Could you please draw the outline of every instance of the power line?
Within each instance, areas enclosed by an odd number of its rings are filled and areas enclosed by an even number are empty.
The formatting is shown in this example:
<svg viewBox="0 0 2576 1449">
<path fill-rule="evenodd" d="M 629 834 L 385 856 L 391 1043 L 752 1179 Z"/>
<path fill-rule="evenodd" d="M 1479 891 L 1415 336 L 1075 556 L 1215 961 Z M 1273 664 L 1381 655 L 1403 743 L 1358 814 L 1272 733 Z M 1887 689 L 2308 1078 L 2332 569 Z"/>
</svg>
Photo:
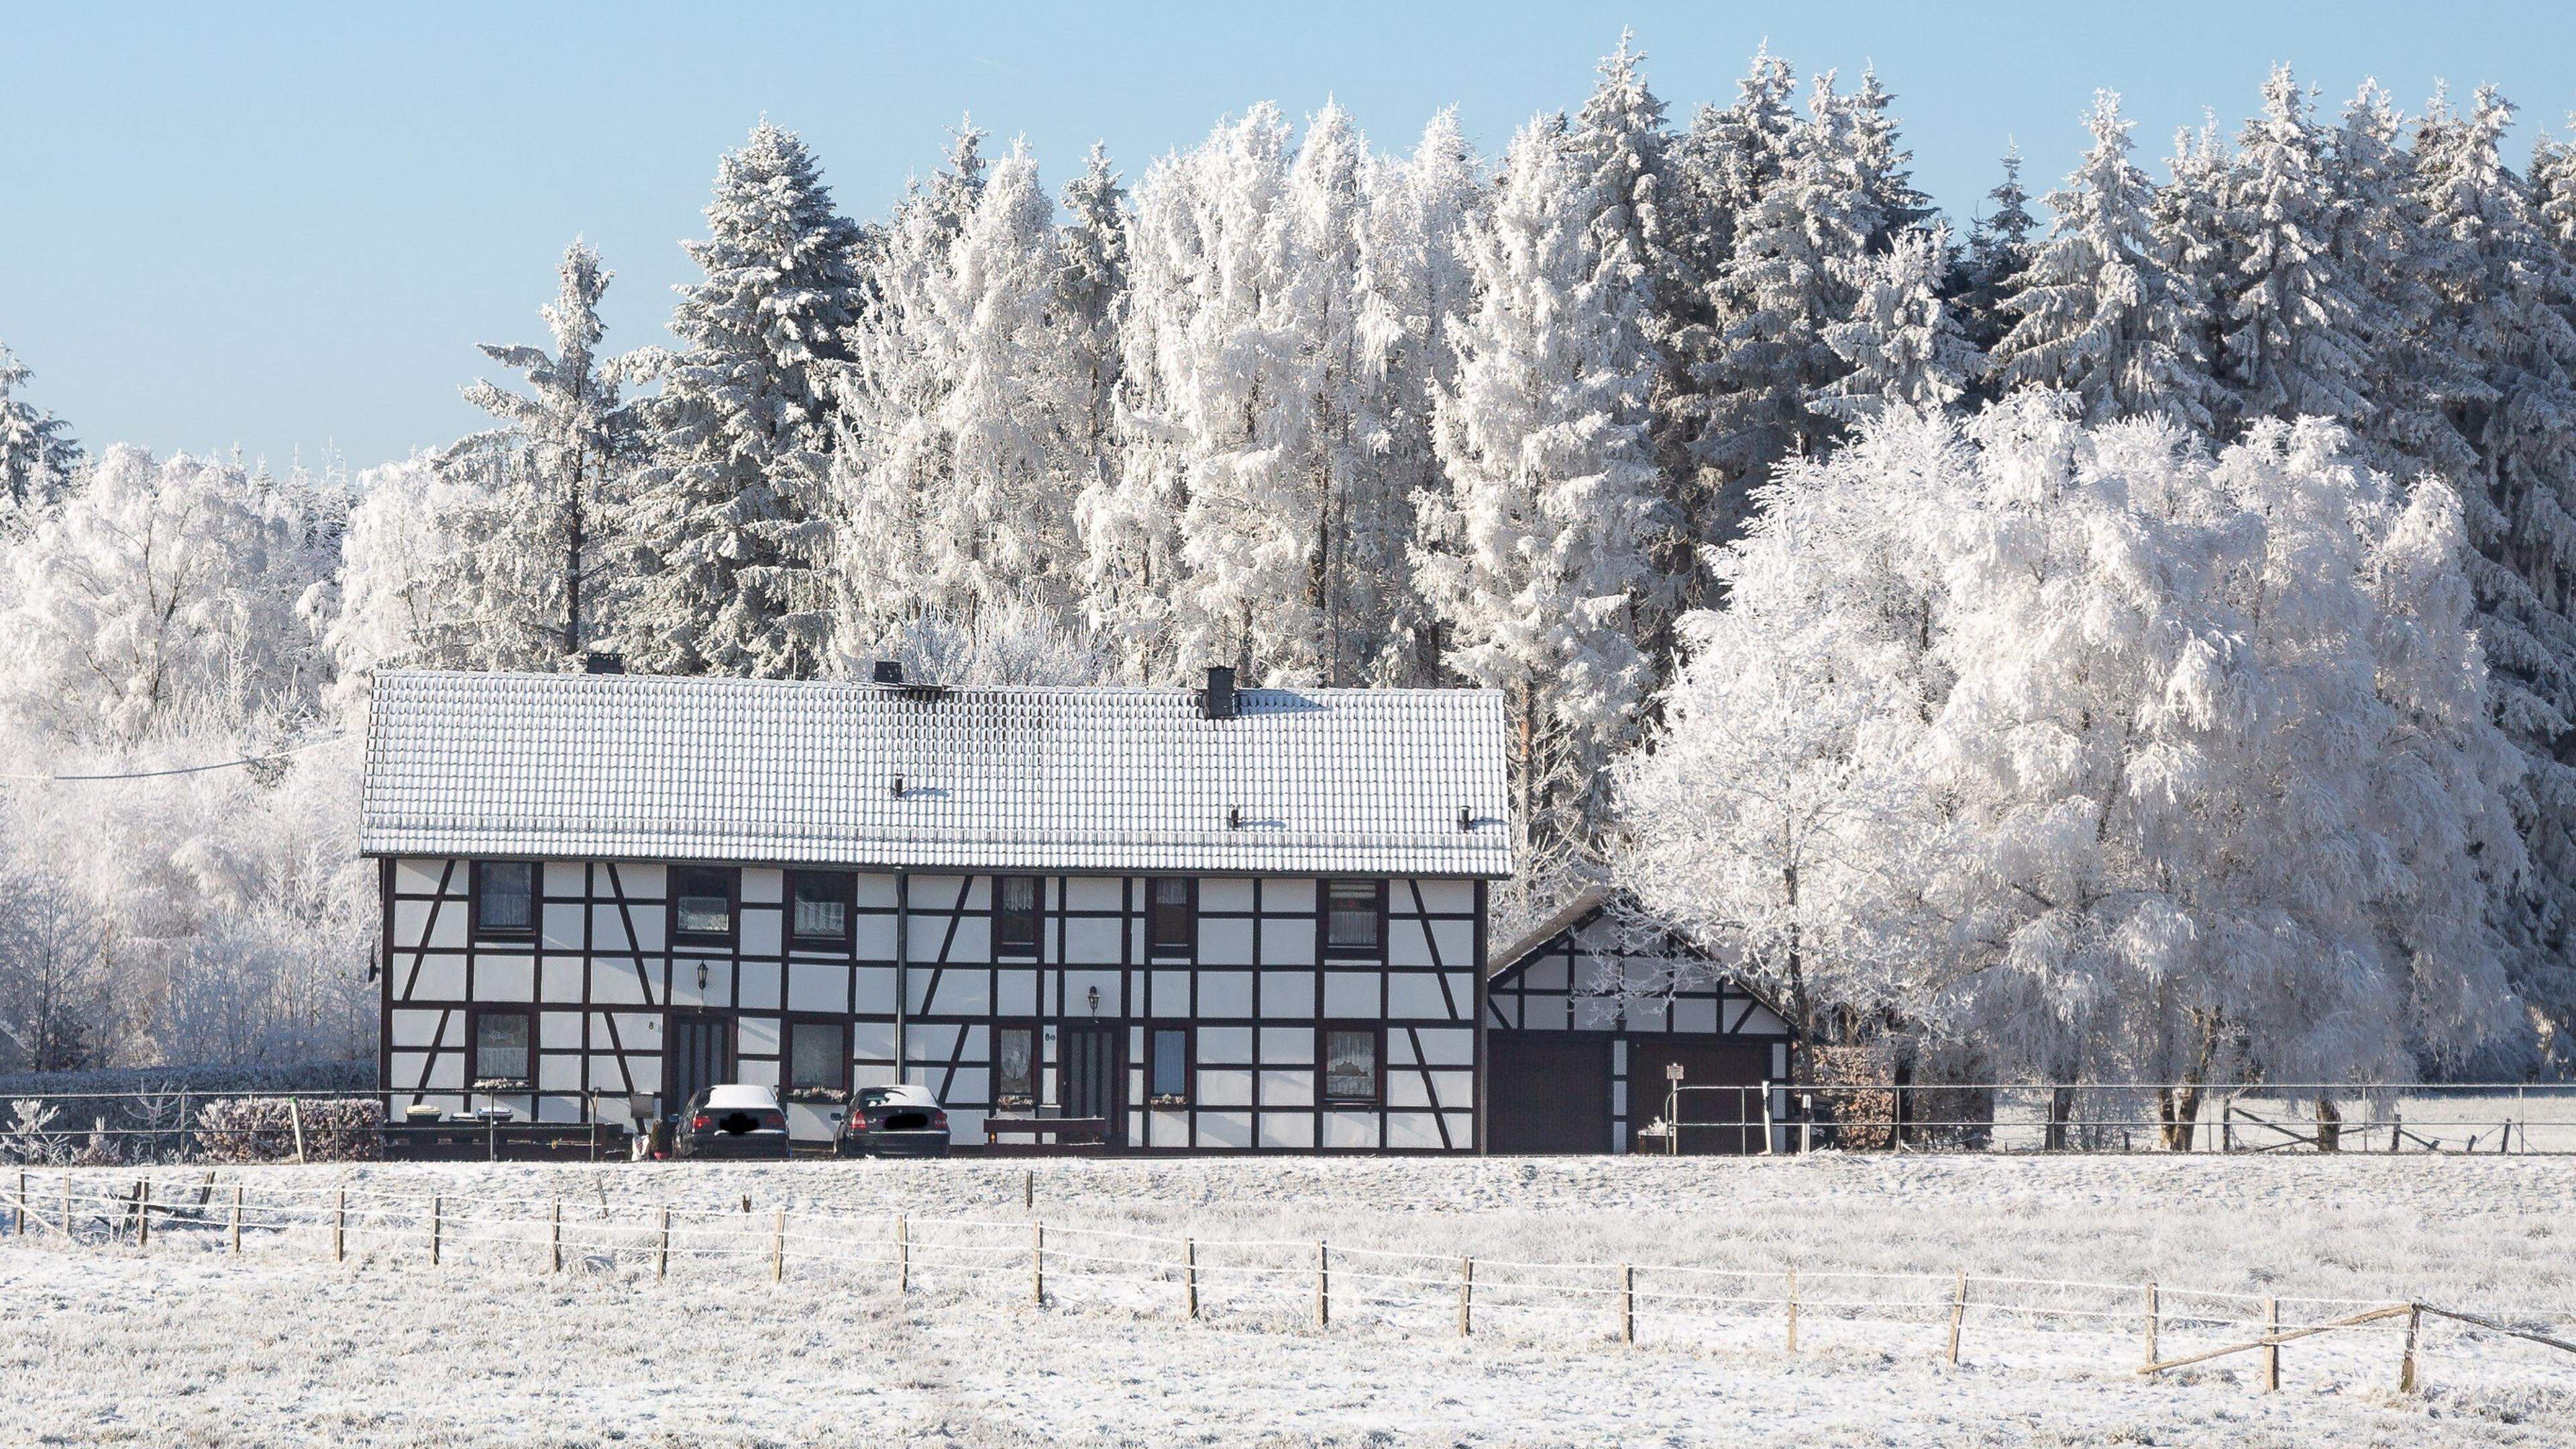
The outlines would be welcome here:
<svg viewBox="0 0 2576 1449">
<path fill-rule="evenodd" d="M 276 764 L 301 753 L 346 739 L 349 734 L 340 732 L 271 753 L 189 766 L 141 771 L 67 774 L 0 773 L 0 780 L 36 783 L 102 782 L 161 778 L 203 773 L 226 769 Z"/>
</svg>

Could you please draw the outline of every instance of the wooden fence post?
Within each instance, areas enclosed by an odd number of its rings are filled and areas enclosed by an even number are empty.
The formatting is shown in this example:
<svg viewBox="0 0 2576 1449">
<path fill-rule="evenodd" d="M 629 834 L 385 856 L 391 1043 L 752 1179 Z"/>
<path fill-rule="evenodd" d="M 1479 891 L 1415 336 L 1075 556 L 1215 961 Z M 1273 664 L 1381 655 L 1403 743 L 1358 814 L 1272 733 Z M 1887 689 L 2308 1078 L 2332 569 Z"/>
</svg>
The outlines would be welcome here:
<svg viewBox="0 0 2576 1449">
<path fill-rule="evenodd" d="M 907 1219 L 905 1215 L 899 1214 L 896 1220 L 896 1267 L 897 1289 L 899 1294 L 908 1292 L 909 1254 Z"/>
<path fill-rule="evenodd" d="M 659 1209 L 655 1259 L 655 1273 L 657 1280 L 667 1279 L 667 1274 L 670 1239 L 670 1209 L 667 1204 Z"/>
<path fill-rule="evenodd" d="M 230 1252 L 235 1255 L 240 1254 L 244 1204 L 244 1187 L 237 1182 L 233 1187 L 231 1209 L 230 1234 Z"/>
<path fill-rule="evenodd" d="M 550 1203 L 549 1262 L 549 1273 L 560 1273 L 562 1269 L 562 1209 L 560 1199 L 555 1199 Z"/>
<path fill-rule="evenodd" d="M 2413 1394 L 2418 1390 L 2416 1358 L 2421 1322 L 2421 1305 L 2409 1303 L 2398 1389 L 2401 1394 Z"/>
<path fill-rule="evenodd" d="M 1032 1291 L 1032 1304 L 1043 1306 L 1045 1300 L 1043 1270 L 1043 1222 L 1033 1221 L 1031 1247 Z"/>
<path fill-rule="evenodd" d="M 146 1178 L 138 1184 L 136 1205 L 138 1248 L 148 1248 L 150 1241 L 150 1216 L 151 1194 L 150 1180 Z"/>
<path fill-rule="evenodd" d="M 428 1215 L 430 1261 L 434 1266 L 441 1262 L 442 1235 L 442 1200 L 440 1196 L 432 1195 Z"/>
<path fill-rule="evenodd" d="M 1316 1247 L 1315 1324 L 1320 1329 L 1328 1328 L 1330 1315 L 1329 1298 L 1329 1264 L 1327 1243 L 1318 1239 Z"/>
<path fill-rule="evenodd" d="M 28 1173 L 22 1165 L 17 1174 L 17 1189 L 14 1203 L 13 1222 L 15 1235 L 25 1236 L 28 1199 Z"/>
<path fill-rule="evenodd" d="M 1471 1336 L 1472 1327 L 1473 1257 L 1462 1257 L 1458 1305 L 1458 1331 L 1461 1337 Z"/>
<path fill-rule="evenodd" d="M 2159 1292 L 2156 1282 L 2150 1281 L 2144 1286 L 2144 1364 L 2150 1366 L 2158 1362 L 2160 1319 Z"/>
<path fill-rule="evenodd" d="M 1184 1238 L 1182 1243 L 1183 1251 L 1183 1276 L 1186 1319 L 1197 1320 L 1200 1316 L 1200 1307 L 1195 1259 L 1194 1239 Z"/>
<path fill-rule="evenodd" d="M 331 1250 L 335 1262 L 345 1261 L 346 1189 L 342 1188 L 335 1191 L 335 1204 L 331 1237 Z"/>
<path fill-rule="evenodd" d="M 1960 1338 L 1966 1300 L 1966 1275 L 1961 1271 L 1957 1276 L 1949 1320 L 1947 1362 L 1954 1367 L 1960 1362 Z"/>
<path fill-rule="evenodd" d="M 305 1134 L 299 1098 L 289 1097 L 295 1158 L 295 1162 L 300 1165 L 306 1162 Z"/>
<path fill-rule="evenodd" d="M 77 1243 L 72 1215 L 74 1198 L 73 1173 L 66 1167 L 62 1181 L 61 1221 L 66 1238 Z"/>
<path fill-rule="evenodd" d="M 2280 1346 L 2277 1340 L 2280 1326 L 2278 1298 L 2266 1298 L 2265 1303 L 2265 1343 L 2263 1351 L 2264 1392 L 2278 1391 L 2280 1379 Z"/>
<path fill-rule="evenodd" d="M 1033 1169 L 1023 1169 L 1023 1210 L 1033 1210 L 1034 1190 L 1034 1176 Z"/>
<path fill-rule="evenodd" d="M 783 1274 L 785 1247 L 785 1210 L 781 1208 L 776 1210 L 774 1220 L 771 1262 L 773 1283 L 783 1282 Z"/>
<path fill-rule="evenodd" d="M 1635 1299 L 1634 1266 L 1624 1263 L 1621 1267 L 1621 1342 L 1632 1346 L 1635 1342 Z"/>
<path fill-rule="evenodd" d="M 2399 1153 L 2403 1134 L 2402 1121 L 2402 1111 L 2392 1107 L 2391 1114 L 2391 1137 L 2388 1151 L 2392 1155 Z"/>
<path fill-rule="evenodd" d="M 1786 1351 L 1793 1356 L 1798 1352 L 1799 1320 L 1799 1289 L 1797 1269 L 1791 1268 L 1786 1273 L 1786 1298 L 1787 1320 Z"/>
</svg>

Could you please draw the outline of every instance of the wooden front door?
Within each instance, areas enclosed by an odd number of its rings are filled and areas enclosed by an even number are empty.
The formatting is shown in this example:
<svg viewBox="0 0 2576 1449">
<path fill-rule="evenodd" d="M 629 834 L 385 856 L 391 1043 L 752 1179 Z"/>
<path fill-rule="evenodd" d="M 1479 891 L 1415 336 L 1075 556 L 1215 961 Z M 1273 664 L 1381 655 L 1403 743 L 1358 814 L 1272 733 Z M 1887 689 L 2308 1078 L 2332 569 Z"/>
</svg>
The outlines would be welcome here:
<svg viewBox="0 0 2576 1449">
<path fill-rule="evenodd" d="M 669 1016 L 664 1066 L 664 1090 L 661 1109 L 666 1116 L 679 1113 L 694 1094 L 705 1087 L 733 1082 L 735 1073 L 733 1018 L 716 1014 L 675 1012 Z"/>
<path fill-rule="evenodd" d="M 1061 1110 L 1066 1117 L 1101 1117 L 1107 1124 L 1103 1140 L 1109 1145 L 1123 1143 L 1123 1054 L 1120 1049 L 1123 1028 L 1109 1025 L 1064 1025 L 1060 1030 Z"/>
<path fill-rule="evenodd" d="M 1495 1153 L 1608 1153 L 1613 1147 L 1611 1040 L 1607 1037 L 1538 1030 L 1494 1030 L 1488 1033 L 1488 1151 Z"/>
</svg>

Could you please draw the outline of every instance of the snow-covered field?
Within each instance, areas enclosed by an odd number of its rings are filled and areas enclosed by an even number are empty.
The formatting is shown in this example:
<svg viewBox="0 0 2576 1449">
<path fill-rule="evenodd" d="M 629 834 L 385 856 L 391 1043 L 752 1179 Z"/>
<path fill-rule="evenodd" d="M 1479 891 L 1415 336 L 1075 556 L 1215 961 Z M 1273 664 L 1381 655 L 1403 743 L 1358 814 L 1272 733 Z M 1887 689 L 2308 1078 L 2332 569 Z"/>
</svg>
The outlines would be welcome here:
<svg viewBox="0 0 2576 1449">
<path fill-rule="evenodd" d="M 2576 1356 L 2437 1323 L 2425 1330 L 2420 1396 L 2398 1396 L 2396 1322 L 2288 1345 L 2281 1393 L 2264 1395 L 2253 1353 L 2142 1382 L 2137 1296 L 1996 1279 L 2164 1285 L 2168 1357 L 2244 1335 L 2182 1318 L 2256 1310 L 2182 1288 L 2278 1298 L 2291 1324 L 2409 1299 L 2576 1328 L 2576 1159 L 1819 1157 L 1802 1160 L 1249 1161 L 251 1169 L 244 1254 L 226 1253 L 230 1174 L 217 1181 L 210 1224 L 157 1224 L 152 1244 L 68 1246 L 42 1229 L 0 1249 L 0 1443 L 280 1444 L 1462 1443 L 2552 1445 L 2576 1443 Z M 280 1202 L 326 1205 L 337 1190 L 365 1212 L 342 1265 L 320 1225 L 268 1228 Z M 1641 1270 L 1637 1345 L 1619 1343 L 1613 1264 L 1756 1270 L 1758 1278 Z M 1048 1305 L 1030 1304 L 1023 1167 L 1049 1234 Z M 1172 1238 L 1198 1240 L 1204 1319 L 1183 1322 Z M 1947 1284 L 1964 1271 L 1975 1285 L 1957 1369 L 1944 1364 Z M 1334 1321 L 1313 1326 L 1311 1239 L 1334 1245 Z M 1475 1337 L 1457 1336 L 1453 1280 L 1459 1255 L 1478 1258 Z M 1787 1355 L 1778 1268 L 1802 1270 L 1801 1352 Z M 884 1247 L 897 1211 L 913 1244 L 911 1292 L 897 1296 Z M 678 1208 L 668 1279 L 656 1281 L 649 1247 L 662 1206 Z M 779 1208 L 793 1213 L 785 1281 L 772 1283 L 768 1255 Z M 564 1202 L 567 1271 L 547 1274 L 546 1219 Z M 429 1195 L 442 1198 L 443 1262 L 430 1265 L 423 1228 Z M 2036 1320 L 1983 1306 L 1989 1298 L 2089 1311 Z M 1859 1317 L 1830 1301 L 1875 1297 L 1908 1305 Z M 1516 1295 L 1508 1284 L 1543 1279 L 1590 1291 Z M 201 1171 L 153 1191 L 197 1201 Z"/>
</svg>

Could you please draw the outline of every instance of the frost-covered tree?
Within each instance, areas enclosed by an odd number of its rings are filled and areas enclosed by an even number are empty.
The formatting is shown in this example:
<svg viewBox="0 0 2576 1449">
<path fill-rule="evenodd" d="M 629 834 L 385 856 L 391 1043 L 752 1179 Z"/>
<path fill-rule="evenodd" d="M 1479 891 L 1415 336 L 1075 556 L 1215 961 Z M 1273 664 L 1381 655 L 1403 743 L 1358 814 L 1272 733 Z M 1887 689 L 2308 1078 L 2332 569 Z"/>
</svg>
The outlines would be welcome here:
<svg viewBox="0 0 2576 1449">
<path fill-rule="evenodd" d="M 840 357 L 859 300 L 856 227 L 835 212 L 816 161 L 797 136 L 763 120 L 742 147 L 720 161 L 706 239 L 683 244 L 705 276 L 684 287 L 670 327 L 683 344 L 679 352 L 639 356 L 639 370 L 663 382 L 646 421 L 650 460 L 636 473 L 627 524 L 635 543 L 635 578 L 609 636 L 636 667 L 664 674 L 803 675 L 817 666 L 824 632 L 815 568 L 830 539 L 815 506 L 833 442 L 820 372 Z"/>
<path fill-rule="evenodd" d="M 1081 487 L 1094 486 L 1117 469 L 1117 398 L 1121 375 L 1117 323 L 1128 283 L 1126 192 L 1102 144 L 1095 142 L 1087 156 L 1084 173 L 1065 185 L 1060 205 L 1067 218 L 1061 234 L 1061 264 L 1056 287 L 1057 304 L 1071 313 L 1080 372 L 1075 438 Z"/>
<path fill-rule="evenodd" d="M 2227 355 L 2225 306 L 2236 285 L 2236 269 L 2244 254 L 2244 243 L 2229 230 L 2229 209 L 2237 162 L 2223 136 L 2214 111 L 2206 110 L 2200 129 L 2177 129 L 2167 183 L 2152 192 L 2150 213 L 2176 312 L 2183 318 L 2191 341 L 2184 351 L 2200 363 L 2203 402 L 2210 415 L 2205 431 L 2216 439 L 2232 437 L 2243 421 L 2236 395 L 2221 378 Z"/>
<path fill-rule="evenodd" d="M 1932 653 L 1936 615 L 1945 602 L 1939 538 L 1973 491 L 1972 459 L 1949 426 L 1894 419 L 1862 429 L 1828 464 L 1796 459 L 1761 494 L 1747 534 L 1717 556 L 1726 602 L 1685 618 L 1686 657 L 1663 694 L 1652 747 L 1627 754 L 1613 771 L 1623 847 L 1612 856 L 1613 873 L 1659 918 L 1718 953 L 1729 970 L 1763 987 L 1812 1042 L 1846 1040 L 1862 1025 L 1917 1013 L 1927 980 L 1919 946 L 1936 933 L 1915 902 L 1938 819 L 1920 784 L 1928 724 L 1948 684 Z"/>
<path fill-rule="evenodd" d="M 340 538 L 301 474 L 286 480 L 184 455 L 160 461 L 122 444 L 106 452 L 81 487 L 8 554 L 11 603 L 0 615 L 0 649 L 12 662 L 0 675 L 0 702 L 16 720 L 70 741 L 133 742 L 195 719 L 238 720 L 260 704 L 310 707 L 326 672 L 296 605 L 333 564 Z"/>
<path fill-rule="evenodd" d="M 979 609 L 1015 598 L 1054 608 L 1071 602 L 1079 572 L 1070 504 L 1089 469 L 1082 434 L 1088 426 L 1090 334 L 1079 315 L 1059 302 L 1060 239 L 1033 157 L 1019 147 L 986 174 L 980 157 L 952 155 L 951 168 L 973 165 L 972 187 L 952 168 L 907 203 L 885 235 L 876 302 L 852 336 L 853 364 L 842 380 L 845 433 L 832 473 L 843 537 L 838 551 L 842 609 L 835 627 L 864 639 L 924 611 L 971 618 Z"/>
<path fill-rule="evenodd" d="M 336 676 L 329 693 L 334 708 L 353 718 L 366 699 L 372 671 L 387 667 L 542 670 L 561 667 L 559 599 L 543 586 L 556 579 L 553 556 L 532 560 L 516 532 L 549 515 L 520 453 L 485 459 L 444 459 L 425 455 L 361 473 L 342 542 L 323 642 Z"/>
<path fill-rule="evenodd" d="M 2215 298 L 2224 344 L 2223 380 L 2235 394 L 2234 410 L 2239 417 L 2328 417 L 2358 427 L 2372 409 L 2362 391 L 2368 342 L 2363 333 L 2366 296 L 2332 251 L 2341 207 L 2328 158 L 2328 137 L 2312 118 L 2310 101 L 2286 67 L 2275 68 L 2264 88 L 2264 111 L 2241 135 L 2221 226 L 2230 239 L 2230 265 Z"/>
<path fill-rule="evenodd" d="M 1968 245 L 1955 270 L 1953 288 L 1962 327 L 1972 344 L 1982 352 L 1991 352 L 2009 329 L 2012 320 L 2003 306 L 2010 289 L 2029 264 L 2038 223 L 2029 211 L 2030 196 L 2021 181 L 2022 158 L 2016 144 L 2002 158 L 2003 179 L 1985 197 L 1993 205 L 1972 225 Z"/>
<path fill-rule="evenodd" d="M 1843 264 L 1856 296 L 1849 318 L 1825 328 L 1824 339 L 1850 370 L 1817 393 L 1809 405 L 1818 412 L 1848 423 L 1892 406 L 1936 413 L 1955 404 L 1984 369 L 1984 362 L 1939 293 L 1949 247 L 1947 228 L 1899 233 L 1884 253 Z"/>
<path fill-rule="evenodd" d="M 1417 587 L 1408 555 L 1422 505 L 1443 485 L 1431 424 L 1435 400 L 1455 381 L 1459 329 L 1473 304 L 1474 283 L 1463 251 L 1465 230 L 1483 213 L 1482 176 L 1454 110 L 1443 110 L 1427 125 L 1409 158 L 1371 162 L 1369 224 L 1360 257 L 1360 330 L 1363 354 L 1380 360 L 1375 387 L 1384 428 L 1372 464 L 1381 480 L 1369 496 L 1375 508 L 1355 531 L 1369 557 L 1352 572 L 1382 594 L 1386 613 L 1383 640 L 1368 672 L 1372 682 L 1401 685 L 1433 684 L 1443 677 L 1436 614 Z"/>
<path fill-rule="evenodd" d="M 15 395 L 33 375 L 4 345 L 0 345 L 0 532 L 19 526 L 23 514 L 51 502 L 68 484 L 83 455 L 63 422 Z"/>
<path fill-rule="evenodd" d="M 1717 255 L 1707 234 L 1715 224 L 1715 197 L 1684 178 L 1666 122 L 1666 104 L 1649 88 L 1632 35 L 1623 31 L 1617 50 L 1599 63 L 1596 87 L 1573 119 L 1569 137 L 1576 168 L 1575 183 L 1596 210 L 1592 224 L 1606 274 L 1638 292 L 1636 315 L 1654 366 L 1649 404 L 1657 477 L 1674 529 L 1656 543 L 1649 587 L 1659 619 L 1697 594 L 1699 532 L 1713 509 L 1715 476 L 1706 477 L 1694 443 L 1706 428 L 1707 402 L 1697 381 L 1715 344 L 1710 282 L 1701 264 Z"/>
<path fill-rule="evenodd" d="M 2413 184 L 2414 156 L 2402 146 L 2407 123 L 2382 89 L 2365 81 L 2345 109 L 2328 153 L 2336 200 L 2330 256 L 2346 277 L 2359 281 L 2361 308 L 2356 326 L 2366 344 L 2360 360 L 2360 391 L 2370 407 L 2354 426 L 2372 466 L 2407 475 L 2428 468 L 2454 480 L 2467 477 L 2473 455 L 2446 412 L 2451 401 L 2482 390 L 2471 361 L 2432 328 L 2438 299 L 2428 279 L 2436 257 L 2446 251 L 2426 229 L 2424 205 Z"/>
<path fill-rule="evenodd" d="M 1646 400 L 1653 363 L 1636 314 L 1639 300 L 1615 249 L 1605 256 L 1584 197 L 1570 182 L 1579 163 L 1561 115 L 1536 119 L 1515 135 L 1492 212 L 1465 233 L 1478 304 L 1460 331 L 1457 379 L 1439 398 L 1435 436 L 1449 486 L 1423 513 L 1420 584 L 1447 627 L 1446 663 L 1461 678 L 1506 692 L 1517 825 L 1537 843 L 1589 836 L 1597 767 L 1625 729 L 1649 674 L 1635 634 L 1635 596 L 1645 583 L 1644 547 L 1658 520 Z"/>
<path fill-rule="evenodd" d="M 2208 428 L 2211 380 L 2200 344 L 2205 308 L 2168 262 L 2154 230 L 2152 186 L 2130 159 L 2130 123 L 2120 116 L 2117 95 L 2103 90 L 2086 120 L 2093 146 L 2062 188 L 2046 199 L 2054 216 L 2049 233 L 2005 304 L 2017 320 L 1992 354 L 1998 382 L 2007 387 L 2035 386 L 2073 392 L 2090 421 L 2129 416 L 2167 416 L 2194 427 Z"/>
<path fill-rule="evenodd" d="M 2350 463 L 2345 435 L 2326 423 L 2259 423 L 2247 441 L 2216 457 L 2167 419 L 2082 426 L 2054 398 L 2028 397 L 1961 424 L 1891 411 L 1830 460 L 1790 471 L 1751 536 L 1728 556 L 1729 605 L 1692 623 L 1700 645 L 1669 697 L 1656 747 L 1622 767 L 1620 802 L 1635 843 L 1621 870 L 1648 905 L 1771 984 L 1797 983 L 1827 1037 L 1894 1028 L 1974 1041 L 2001 1065 L 2065 1080 L 2400 1079 L 2491 1036 L 2511 1003 L 2486 907 L 2521 860 L 2505 798 L 2518 763 L 2486 715 L 2455 498 L 2436 482 L 2402 493 Z M 2188 1091 L 2164 1104 L 2178 1128 L 2197 1104 Z"/>
<path fill-rule="evenodd" d="M 2494 671 L 2496 717 L 2523 751 L 2529 773 L 2517 807 L 2534 867 L 2508 918 L 2520 980 L 2541 1016 L 2536 1024 L 2544 1049 L 2565 1055 L 2576 1033 L 2576 832 L 2576 587 L 2576 388 L 2576 279 L 2533 211 L 2527 183 L 2504 166 L 2498 146 L 2513 109 L 2491 89 L 2480 90 L 2465 115 L 2438 96 L 2418 131 L 2412 176 L 2427 236 L 2427 279 L 2437 298 L 2430 331 L 2471 361 L 2477 387 L 2444 400 L 2449 422 L 2475 455 L 2462 487 L 2480 608 L 2481 637 Z"/>
<path fill-rule="evenodd" d="M 1834 421 L 1807 406 L 1847 368 L 1824 334 L 1850 315 L 1865 261 L 1884 241 L 1888 220 L 1878 193 L 1885 181 L 1865 155 L 1875 123 L 1868 103 L 1837 93 L 1831 72 L 1817 77 L 1810 102 L 1811 121 L 1799 130 L 1780 177 L 1735 224 L 1735 243 L 1719 287 L 1722 326 L 1712 429 L 1705 452 L 1729 481 L 1721 536 L 1738 526 L 1749 494 L 1781 460 L 1820 451 L 1834 435 Z"/>
<path fill-rule="evenodd" d="M 523 555 L 511 570 L 529 574 L 554 609 L 559 654 L 577 657 L 593 634 L 588 621 L 600 608 L 593 584 L 607 549 L 600 522 L 617 507 L 623 469 L 631 459 L 638 410 L 621 402 L 618 365 L 595 356 L 604 330 L 596 310 L 611 277 L 592 248 L 577 238 L 559 264 L 559 296 L 541 311 L 554 340 L 553 353 L 531 346 L 481 344 L 486 356 L 523 374 L 530 393 L 517 394 L 480 379 L 463 390 L 467 401 L 503 422 L 503 427 L 462 440 L 448 450 L 452 460 L 479 459 L 504 470 L 522 470 L 539 486 L 538 513 L 515 520 L 492 543 Z"/>
</svg>

